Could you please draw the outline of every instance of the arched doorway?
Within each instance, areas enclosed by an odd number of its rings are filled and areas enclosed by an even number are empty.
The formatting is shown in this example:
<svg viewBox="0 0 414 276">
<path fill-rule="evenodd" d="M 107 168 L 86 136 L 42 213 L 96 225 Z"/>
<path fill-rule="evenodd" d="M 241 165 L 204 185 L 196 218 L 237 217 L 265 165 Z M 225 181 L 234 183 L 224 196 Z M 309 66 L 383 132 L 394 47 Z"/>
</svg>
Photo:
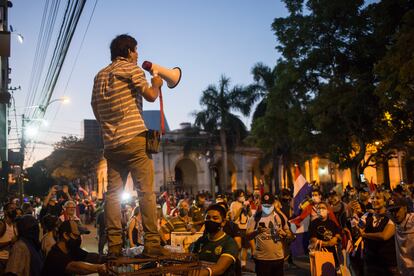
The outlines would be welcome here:
<svg viewBox="0 0 414 276">
<path fill-rule="evenodd" d="M 175 190 L 184 191 L 193 194 L 198 192 L 197 169 L 196 164 L 190 159 L 186 158 L 179 161 L 176 165 L 174 169 L 175 175 Z"/>
<path fill-rule="evenodd" d="M 224 181 L 222 165 L 222 160 L 219 160 L 215 165 L 217 175 L 216 176 L 216 184 L 219 188 L 220 187 L 225 190 L 220 192 L 228 192 L 233 191 L 237 189 L 237 179 L 236 168 L 234 164 L 231 159 L 228 159 L 228 167 L 227 165 L 228 171 L 228 178 L 229 184 L 228 182 L 227 187 L 224 187 L 220 186 Z"/>
</svg>

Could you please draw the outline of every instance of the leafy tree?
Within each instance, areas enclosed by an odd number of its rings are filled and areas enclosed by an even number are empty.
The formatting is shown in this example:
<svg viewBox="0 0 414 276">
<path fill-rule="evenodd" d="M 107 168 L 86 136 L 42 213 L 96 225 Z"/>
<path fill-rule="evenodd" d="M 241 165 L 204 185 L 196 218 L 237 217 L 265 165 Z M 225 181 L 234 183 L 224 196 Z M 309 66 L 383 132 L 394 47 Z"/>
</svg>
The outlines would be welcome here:
<svg viewBox="0 0 414 276">
<path fill-rule="evenodd" d="M 228 178 L 228 147 L 240 144 L 243 139 L 247 136 L 247 132 L 246 127 L 237 115 L 231 112 L 238 111 L 244 115 L 248 115 L 250 111 L 250 104 L 248 104 L 250 94 L 244 87 L 238 86 L 230 87 L 230 79 L 223 75 L 219 81 L 219 86 L 209 85 L 207 89 L 203 91 L 203 94 L 200 100 L 200 105 L 205 109 L 194 113 L 195 119 L 195 125 L 204 129 L 204 130 L 220 137 L 220 142 L 222 154 L 222 159 L 223 181 L 220 186 L 221 191 L 226 191 L 229 185 Z"/>
<path fill-rule="evenodd" d="M 414 139 L 414 41 L 414 10 L 409 10 L 404 16 L 401 24 L 393 38 L 393 43 L 381 61 L 376 65 L 375 70 L 380 81 L 376 89 L 376 95 L 380 97 L 380 102 L 386 111 L 384 115 L 384 120 L 391 130 L 387 138 L 402 142 L 409 141 Z"/>
<path fill-rule="evenodd" d="M 354 183 L 358 183 L 358 177 L 376 156 L 370 155 L 368 150 L 375 142 L 384 140 L 384 111 L 379 104 L 379 97 L 374 93 L 377 81 L 374 71 L 374 66 L 385 54 L 391 38 L 408 6 L 408 1 L 396 1 L 386 0 L 368 5 L 361 0 L 338 1 L 318 0 L 284 0 L 290 16 L 275 19 L 272 27 L 279 41 L 277 48 L 283 55 L 283 60 L 290 64 L 298 76 L 297 81 L 285 89 L 293 93 L 300 104 L 295 106 L 304 112 L 301 114 L 311 117 L 310 126 L 316 134 L 315 152 L 321 154 L 325 153 L 342 168 L 351 168 Z M 298 147 L 306 150 L 308 142 L 304 140 L 305 144 L 297 143 Z"/>
<path fill-rule="evenodd" d="M 254 65 L 251 71 L 253 78 L 255 82 L 247 87 L 251 96 L 250 104 L 254 104 L 255 102 L 259 101 L 253 114 L 252 120 L 253 122 L 260 117 L 264 116 L 266 111 L 266 103 L 269 92 L 275 85 L 275 77 L 274 70 L 262 63 L 258 63 Z"/>
<path fill-rule="evenodd" d="M 280 185 L 279 181 L 281 177 L 278 173 L 279 166 L 283 164 L 283 176 L 288 176 L 285 180 L 291 188 L 293 184 L 293 179 L 290 169 L 294 162 L 300 161 L 308 154 L 307 145 L 312 143 L 311 125 L 302 101 L 297 92 L 301 90 L 298 80 L 299 75 L 295 67 L 291 64 L 281 61 L 280 60 L 274 71 L 274 84 L 267 96 L 266 103 L 266 111 L 264 115 L 255 119 L 252 126 L 252 136 L 248 139 L 265 152 L 265 158 L 271 160 L 273 165 L 273 179 L 276 192 L 279 192 Z"/>
<path fill-rule="evenodd" d="M 50 176 L 45 167 L 44 160 L 36 162 L 32 167 L 26 169 L 27 172 L 28 182 L 25 183 L 24 190 L 26 194 L 37 196 L 43 196 L 47 193 L 49 189 L 56 182 Z"/>
<path fill-rule="evenodd" d="M 50 175 L 56 178 L 65 178 L 69 180 L 78 178 L 82 176 L 87 175 L 101 157 L 102 155 L 101 151 L 93 145 L 89 144 L 78 138 L 73 136 L 63 137 L 61 141 L 55 144 L 55 149 L 44 161 L 45 166 Z"/>
</svg>

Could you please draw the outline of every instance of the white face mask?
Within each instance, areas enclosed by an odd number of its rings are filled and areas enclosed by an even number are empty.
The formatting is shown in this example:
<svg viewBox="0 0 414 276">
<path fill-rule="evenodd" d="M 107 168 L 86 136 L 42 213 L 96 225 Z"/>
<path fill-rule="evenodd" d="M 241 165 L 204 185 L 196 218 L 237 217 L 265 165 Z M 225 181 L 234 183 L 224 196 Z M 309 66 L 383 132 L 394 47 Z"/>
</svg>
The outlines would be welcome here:
<svg viewBox="0 0 414 276">
<path fill-rule="evenodd" d="M 315 203 L 320 203 L 321 201 L 321 197 L 319 196 L 312 196 L 312 201 Z"/>
<path fill-rule="evenodd" d="M 262 205 L 262 207 L 263 215 L 267 216 L 271 214 L 273 212 L 274 208 L 274 206 L 272 205 Z"/>
</svg>

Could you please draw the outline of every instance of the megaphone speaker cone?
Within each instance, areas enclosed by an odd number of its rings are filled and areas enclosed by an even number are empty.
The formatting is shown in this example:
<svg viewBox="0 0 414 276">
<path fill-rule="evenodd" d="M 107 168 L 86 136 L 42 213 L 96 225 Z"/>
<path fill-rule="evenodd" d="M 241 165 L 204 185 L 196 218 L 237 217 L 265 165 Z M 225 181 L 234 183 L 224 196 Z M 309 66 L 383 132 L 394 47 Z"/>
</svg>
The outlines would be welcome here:
<svg viewBox="0 0 414 276">
<path fill-rule="evenodd" d="M 181 69 L 178 67 L 173 67 L 175 68 L 171 69 L 174 73 L 174 77 L 171 79 L 167 80 L 167 84 L 170 89 L 175 88 L 177 86 L 181 79 L 182 73 Z"/>
<path fill-rule="evenodd" d="M 174 67 L 173 69 L 169 69 L 154 63 L 152 63 L 148 61 L 144 61 L 142 65 L 142 68 L 152 73 L 157 72 L 160 77 L 167 82 L 168 87 L 171 89 L 177 86 L 181 79 L 181 75 L 182 73 L 180 68 L 178 67 Z"/>
</svg>

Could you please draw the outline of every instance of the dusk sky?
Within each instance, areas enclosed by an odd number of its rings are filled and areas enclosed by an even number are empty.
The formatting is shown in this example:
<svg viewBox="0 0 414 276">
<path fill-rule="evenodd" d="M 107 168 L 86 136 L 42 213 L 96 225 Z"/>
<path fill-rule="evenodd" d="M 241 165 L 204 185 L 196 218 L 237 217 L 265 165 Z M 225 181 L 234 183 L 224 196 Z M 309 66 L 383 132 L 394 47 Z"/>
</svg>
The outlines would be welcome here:
<svg viewBox="0 0 414 276">
<path fill-rule="evenodd" d="M 60 140 L 61 136 L 70 134 L 82 137 L 81 120 L 94 118 L 90 104 L 90 100 L 94 77 L 98 71 L 110 63 L 109 43 L 117 34 L 128 33 L 138 40 L 139 66 L 145 59 L 167 67 L 179 66 L 183 73 L 181 83 L 172 91 L 164 84 L 163 88 L 165 114 L 171 129 L 177 129 L 182 122 L 195 122 L 191 113 L 200 109 L 199 100 L 202 92 L 210 84 L 217 84 L 222 73 L 231 79 L 231 85 L 246 85 L 253 82 L 251 70 L 255 63 L 262 62 L 271 67 L 275 65 L 279 55 L 275 49 L 277 41 L 270 27 L 275 17 L 286 16 L 286 9 L 280 1 L 262 0 L 221 0 L 137 1 L 89 0 L 86 4 L 74 36 L 54 93 L 52 99 L 58 98 L 64 95 L 70 97 L 71 103 L 65 106 L 58 102 L 49 105 L 45 117 L 50 123 L 48 127 L 43 127 L 37 137 L 34 152 L 29 146 L 27 151 L 26 166 L 47 156 L 53 149 L 52 144 Z M 21 86 L 21 90 L 15 92 L 17 118 L 12 109 L 9 113 L 13 129 L 10 135 L 10 147 L 17 151 L 15 121 L 20 125 L 20 114 L 24 113 L 26 101 L 43 12 L 46 0 L 33 1 L 13 0 L 13 7 L 9 9 L 9 25 L 13 26 L 15 32 L 22 34 L 25 40 L 21 45 L 13 38 L 10 62 L 12 87 Z M 55 25 L 53 37 L 49 49 L 50 54 L 53 50 L 56 34 L 61 24 L 66 1 L 62 1 L 60 9 Z M 154 104 L 144 103 L 144 110 L 160 109 L 158 99 Z M 48 68 L 50 56 L 45 58 L 44 71 Z M 250 118 L 242 118 L 247 125 L 250 130 Z"/>
</svg>

